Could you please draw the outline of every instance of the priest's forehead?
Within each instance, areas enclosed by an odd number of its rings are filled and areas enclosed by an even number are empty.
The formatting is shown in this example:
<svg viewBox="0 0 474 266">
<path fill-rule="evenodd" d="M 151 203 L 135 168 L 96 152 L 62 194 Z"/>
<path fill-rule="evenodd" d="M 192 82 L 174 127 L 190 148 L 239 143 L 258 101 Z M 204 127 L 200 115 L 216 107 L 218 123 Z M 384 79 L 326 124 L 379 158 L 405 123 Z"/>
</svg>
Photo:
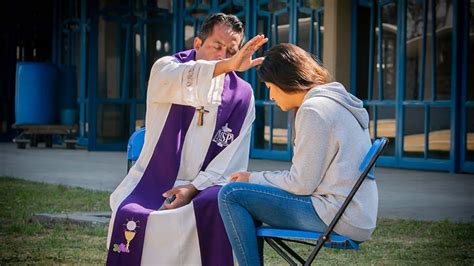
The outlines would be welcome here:
<svg viewBox="0 0 474 266">
<path fill-rule="evenodd" d="M 214 29 L 211 35 L 207 38 L 206 42 L 210 42 L 213 45 L 217 45 L 230 49 L 238 50 L 240 46 L 241 40 L 241 36 L 237 33 L 233 32 L 231 29 L 224 25 L 220 24 L 221 25 L 215 25 Z"/>
<path fill-rule="evenodd" d="M 197 37 L 198 37 L 204 42 L 210 35 L 214 34 L 215 26 L 220 25 L 226 25 L 230 32 L 239 36 L 239 47 L 243 43 L 244 33 L 244 26 L 240 19 L 234 15 L 229 15 L 222 13 L 215 13 L 208 16 L 203 22 L 199 33 Z"/>
</svg>

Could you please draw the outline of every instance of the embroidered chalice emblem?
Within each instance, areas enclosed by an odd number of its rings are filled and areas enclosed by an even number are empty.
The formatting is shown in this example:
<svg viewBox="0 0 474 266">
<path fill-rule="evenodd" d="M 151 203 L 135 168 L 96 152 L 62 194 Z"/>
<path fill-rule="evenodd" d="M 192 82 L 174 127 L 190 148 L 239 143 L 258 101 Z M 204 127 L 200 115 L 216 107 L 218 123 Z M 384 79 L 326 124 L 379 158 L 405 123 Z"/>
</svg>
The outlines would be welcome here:
<svg viewBox="0 0 474 266">
<path fill-rule="evenodd" d="M 138 227 L 137 226 L 136 222 L 132 220 L 133 221 L 128 221 L 126 225 L 127 229 L 124 233 L 125 235 L 125 239 L 127 240 L 126 247 L 126 251 L 128 254 L 129 250 L 129 246 L 131 241 L 135 237 L 136 231 L 134 230 Z"/>
<path fill-rule="evenodd" d="M 124 235 L 126 240 L 126 244 L 122 243 L 118 244 L 114 244 L 113 249 L 114 252 L 123 253 L 121 252 L 127 253 L 131 252 L 130 251 L 129 247 L 131 242 L 134 238 L 136 234 L 136 228 L 140 226 L 137 225 L 138 221 L 134 221 L 133 219 L 124 224 L 126 226 L 126 230 L 124 231 Z"/>
</svg>

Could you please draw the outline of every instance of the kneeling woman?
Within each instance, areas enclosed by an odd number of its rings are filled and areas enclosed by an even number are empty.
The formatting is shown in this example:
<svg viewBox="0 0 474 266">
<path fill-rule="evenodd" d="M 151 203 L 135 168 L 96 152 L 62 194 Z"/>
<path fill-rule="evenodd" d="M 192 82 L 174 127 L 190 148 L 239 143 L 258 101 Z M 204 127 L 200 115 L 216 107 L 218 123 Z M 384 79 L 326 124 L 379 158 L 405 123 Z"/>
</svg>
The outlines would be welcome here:
<svg viewBox="0 0 474 266">
<path fill-rule="evenodd" d="M 361 101 L 346 91 L 342 84 L 331 81 L 330 73 L 309 54 L 297 46 L 289 44 L 280 44 L 270 49 L 267 53 L 264 61 L 258 70 L 258 74 L 270 91 L 270 97 L 283 111 L 296 110 L 294 152 L 291 169 L 286 171 L 240 172 L 230 176 L 231 183 L 223 187 L 219 194 L 219 208 L 231 243 L 239 265 L 261 265 L 261 242 L 257 241 L 256 228 L 263 223 L 279 228 L 315 231 L 324 231 L 346 198 L 361 173 L 357 169 L 371 145 L 368 127 L 369 119 Z M 335 228 L 335 232 L 347 236 L 356 241 L 364 241 L 369 239 L 376 225 L 378 198 L 376 183 L 372 180 L 365 180 L 361 187 Z"/>
</svg>

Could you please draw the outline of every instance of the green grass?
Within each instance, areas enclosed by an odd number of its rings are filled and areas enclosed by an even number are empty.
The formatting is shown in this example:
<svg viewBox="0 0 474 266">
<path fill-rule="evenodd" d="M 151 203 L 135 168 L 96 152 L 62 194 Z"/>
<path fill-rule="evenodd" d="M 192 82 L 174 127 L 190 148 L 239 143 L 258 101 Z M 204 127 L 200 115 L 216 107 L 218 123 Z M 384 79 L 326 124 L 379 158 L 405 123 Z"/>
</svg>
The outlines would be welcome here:
<svg viewBox="0 0 474 266">
<path fill-rule="evenodd" d="M 80 211 L 108 211 L 108 193 L 100 192 L 92 192 L 84 189 L 30 182 L 11 178 L 0 177 L 0 265 L 9 264 L 45 264 L 49 265 L 63 263 L 104 264 L 107 249 L 105 245 L 107 232 L 105 226 L 85 226 L 72 223 L 42 223 L 34 222 L 31 218 L 33 214 L 45 212 L 54 213 Z"/>
<path fill-rule="evenodd" d="M 0 259 L 0 264 L 104 264 L 107 252 L 105 246 L 107 230 L 105 226 L 87 226 L 64 222 L 44 223 L 34 222 L 31 218 L 34 213 L 48 212 L 52 213 L 82 211 L 108 211 L 108 193 L 90 191 L 84 189 L 30 182 L 6 177 L 0 177 Z M 390 264 L 457 265 L 474 265 L 474 224 L 457 224 L 446 221 L 438 222 L 427 222 L 380 219 L 372 240 L 362 244 L 359 251 L 323 249 L 317 259 L 318 264 Z M 284 261 L 266 246 L 265 253 L 265 265 L 285 265 Z M 297 247 L 301 253 L 308 254 L 310 250 L 306 247 Z"/>
</svg>

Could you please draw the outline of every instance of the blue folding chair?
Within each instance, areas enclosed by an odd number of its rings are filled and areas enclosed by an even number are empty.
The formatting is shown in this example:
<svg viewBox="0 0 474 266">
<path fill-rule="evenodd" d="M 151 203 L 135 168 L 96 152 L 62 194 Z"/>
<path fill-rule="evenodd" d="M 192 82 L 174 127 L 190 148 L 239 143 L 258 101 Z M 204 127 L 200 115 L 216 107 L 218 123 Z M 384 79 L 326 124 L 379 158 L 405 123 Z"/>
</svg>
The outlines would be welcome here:
<svg viewBox="0 0 474 266">
<path fill-rule="evenodd" d="M 138 158 L 141 152 L 142 148 L 144 144 L 145 130 L 145 128 L 140 128 L 133 133 L 129 139 L 127 147 L 127 172 L 128 172 Z"/>
<path fill-rule="evenodd" d="M 345 249 L 358 249 L 360 244 L 347 237 L 333 233 L 334 228 L 366 177 L 370 179 L 374 180 L 373 168 L 377 159 L 380 155 L 388 142 L 388 138 L 380 138 L 375 140 L 372 146 L 366 155 L 359 168 L 361 174 L 350 193 L 324 233 L 308 231 L 279 229 L 266 226 L 259 227 L 257 230 L 257 236 L 262 238 L 283 258 L 291 265 L 297 265 L 297 261 L 303 265 L 309 265 L 312 263 L 322 247 L 323 246 L 330 248 Z M 314 246 L 314 248 L 306 261 L 287 245 L 284 241 L 294 242 Z M 309 240 L 317 241 L 316 244 L 305 242 Z"/>
</svg>

